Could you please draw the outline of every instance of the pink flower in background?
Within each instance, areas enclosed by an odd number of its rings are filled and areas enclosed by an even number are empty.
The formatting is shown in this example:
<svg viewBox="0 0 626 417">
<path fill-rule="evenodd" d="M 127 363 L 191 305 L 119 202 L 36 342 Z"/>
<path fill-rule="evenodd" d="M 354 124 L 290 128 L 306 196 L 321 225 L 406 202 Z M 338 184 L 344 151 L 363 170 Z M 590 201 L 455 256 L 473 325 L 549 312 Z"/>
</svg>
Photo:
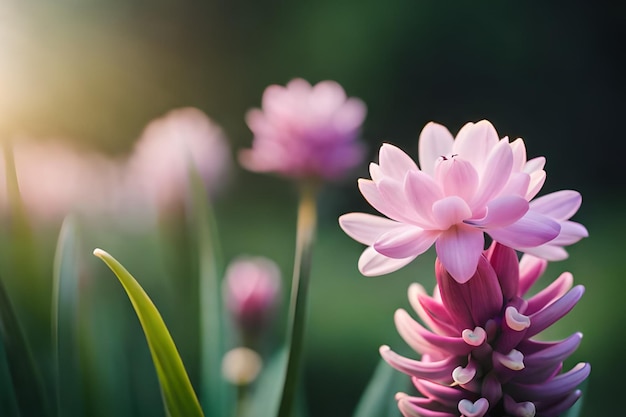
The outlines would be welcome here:
<svg viewBox="0 0 626 417">
<path fill-rule="evenodd" d="M 526 254 L 519 264 L 514 250 L 495 243 L 491 249 L 481 254 L 477 270 L 471 280 L 460 285 L 445 269 L 440 261 L 436 262 L 437 287 L 432 297 L 428 296 L 421 285 L 413 284 L 409 289 L 409 301 L 426 327 L 413 319 L 405 310 L 399 309 L 395 315 L 396 326 L 401 336 L 414 350 L 422 355 L 420 360 L 413 360 L 399 355 L 386 346 L 380 348 L 381 355 L 391 366 L 412 377 L 412 382 L 424 397 L 415 397 L 400 393 L 396 397 L 399 409 L 405 417 L 512 416 L 530 416 L 557 417 L 570 408 L 582 394 L 576 388 L 590 373 L 590 364 L 580 363 L 562 374 L 563 361 L 576 350 L 582 339 L 582 333 L 575 333 L 562 341 L 550 342 L 535 340 L 535 336 L 567 314 L 577 303 L 585 289 L 581 286 L 572 287 L 574 277 L 569 273 L 564 273 L 545 289 L 526 299 L 524 295 L 545 270 L 547 262 Z"/>
<path fill-rule="evenodd" d="M 342 87 L 334 81 L 323 81 L 313 86 L 303 79 L 294 79 L 285 86 L 271 85 L 265 90 L 262 100 L 262 109 L 252 109 L 246 116 L 246 121 L 254 136 L 252 149 L 240 151 L 239 157 L 241 164 L 249 170 L 259 172 L 272 172 L 294 178 L 318 178 L 328 180 L 341 178 L 347 171 L 360 163 L 363 156 L 363 146 L 357 140 L 360 128 L 365 118 L 366 108 L 361 100 L 347 97 Z"/>
<path fill-rule="evenodd" d="M 172 110 L 163 116 L 152 121 L 146 127 L 128 159 L 126 170 L 126 181 L 127 203 L 138 207 L 142 213 L 155 206 L 166 210 L 179 203 L 184 202 L 188 194 L 189 164 L 193 162 L 209 191 L 214 192 L 221 187 L 225 180 L 232 162 L 228 141 L 220 127 L 212 121 L 201 111 L 195 108 L 181 108 Z"/>
<path fill-rule="evenodd" d="M 508 138 L 500 139 L 491 123 L 484 120 L 477 123 L 467 123 L 454 138 L 446 128 L 434 123 L 427 124 L 419 137 L 419 159 L 421 170 L 409 156 L 393 145 L 385 144 L 380 148 L 379 163 L 370 164 L 371 180 L 359 179 L 360 192 L 373 207 L 388 218 L 362 213 L 350 213 L 339 217 L 340 225 L 349 236 L 368 246 L 359 260 L 359 269 L 365 275 L 371 276 L 389 273 L 404 266 L 435 244 L 438 257 L 445 268 L 461 284 L 474 276 L 484 245 L 484 233 L 489 234 L 493 240 L 522 251 L 526 250 L 551 259 L 566 256 L 562 246 L 576 242 L 588 234 L 583 226 L 568 220 L 580 207 L 580 194 L 574 191 L 564 191 L 550 194 L 530 203 L 545 182 L 544 158 L 536 158 L 527 162 L 525 146 L 521 138 L 509 144 Z"/>
<path fill-rule="evenodd" d="M 37 141 L 25 138 L 18 138 L 13 143 L 12 149 L 21 198 L 28 213 L 33 220 L 45 222 L 58 222 L 71 213 L 79 213 L 83 215 L 100 215 L 114 212 L 117 204 L 115 188 L 121 180 L 120 165 L 116 160 L 95 152 L 77 148 L 63 141 Z M 2 205 L 7 209 L 9 196 L 6 191 L 5 168 L 5 159 L 3 156 L 0 160 L 0 176 L 2 180 Z"/>
<path fill-rule="evenodd" d="M 223 286 L 223 293 L 226 307 L 233 317 L 236 323 L 245 335 L 256 335 L 264 329 L 270 322 L 280 301 L 281 283 L 280 271 L 277 265 L 269 259 L 262 257 L 242 257 L 232 261 L 226 271 Z"/>
</svg>

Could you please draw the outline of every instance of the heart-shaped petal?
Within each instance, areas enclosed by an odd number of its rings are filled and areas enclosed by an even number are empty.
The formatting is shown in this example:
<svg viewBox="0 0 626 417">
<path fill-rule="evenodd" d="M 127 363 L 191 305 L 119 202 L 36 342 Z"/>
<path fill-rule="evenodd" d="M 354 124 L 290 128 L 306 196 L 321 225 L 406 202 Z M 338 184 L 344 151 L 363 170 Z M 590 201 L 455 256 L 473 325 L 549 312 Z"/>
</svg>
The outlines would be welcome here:
<svg viewBox="0 0 626 417">
<path fill-rule="evenodd" d="M 477 326 L 473 330 L 467 329 L 463 330 L 462 335 L 463 340 L 469 345 L 474 346 L 479 346 L 483 344 L 486 339 L 486 334 L 485 330 L 481 327 Z"/>
<path fill-rule="evenodd" d="M 474 402 L 466 399 L 459 401 L 458 405 L 458 409 L 462 416 L 467 417 L 483 417 L 487 412 L 489 408 L 489 401 L 485 398 L 481 398 Z"/>
</svg>

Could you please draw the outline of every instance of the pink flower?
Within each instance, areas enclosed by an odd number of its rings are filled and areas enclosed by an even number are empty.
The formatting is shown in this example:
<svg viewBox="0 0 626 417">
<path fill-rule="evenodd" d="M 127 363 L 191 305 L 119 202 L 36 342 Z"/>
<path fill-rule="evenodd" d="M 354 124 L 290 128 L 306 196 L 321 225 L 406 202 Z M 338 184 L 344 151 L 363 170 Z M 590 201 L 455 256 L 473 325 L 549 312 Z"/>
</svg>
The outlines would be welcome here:
<svg viewBox="0 0 626 417">
<path fill-rule="evenodd" d="M 118 201 L 115 189 L 121 178 L 119 162 L 94 151 L 75 147 L 67 142 L 47 140 L 38 141 L 24 137 L 14 140 L 12 148 L 20 195 L 25 208 L 32 219 L 38 222 L 49 223 L 59 222 L 70 213 L 78 213 L 84 216 L 98 216 L 115 213 Z M 0 205 L 6 206 L 10 205 L 5 176 L 5 158 L 0 149 L 0 177 L 4 185 L 0 186 Z"/>
<path fill-rule="evenodd" d="M 340 217 L 339 222 L 344 231 L 354 239 L 369 246 L 359 260 L 359 269 L 364 275 L 373 276 L 392 272 L 404 266 L 435 244 L 438 257 L 446 269 L 460 283 L 466 282 L 475 273 L 484 245 L 484 233 L 489 234 L 493 240 L 519 250 L 533 251 L 537 255 L 552 258 L 564 256 L 563 245 L 571 244 L 587 235 L 586 229 L 579 224 L 567 221 L 577 210 L 580 204 L 580 195 L 574 191 L 564 191 L 547 195 L 529 204 L 530 200 L 538 193 L 545 180 L 544 157 L 527 161 L 524 143 L 520 138 L 510 144 L 507 137 L 500 140 L 494 127 L 487 120 L 476 123 L 468 123 L 460 130 L 455 139 L 445 127 L 434 123 L 427 124 L 419 137 L 419 159 L 421 170 L 409 156 L 393 145 L 385 144 L 380 149 L 378 164 L 370 164 L 371 180 L 359 179 L 359 189 L 368 202 L 389 219 L 363 213 L 350 213 Z"/>
<path fill-rule="evenodd" d="M 234 318 L 235 322 L 245 335 L 255 335 L 265 328 L 274 314 L 279 301 L 281 289 L 281 277 L 279 268 L 272 260 L 262 257 L 242 257 L 231 262 L 226 271 L 223 287 L 224 300 L 228 310 Z"/>
<path fill-rule="evenodd" d="M 330 180 L 342 177 L 346 171 L 361 163 L 364 148 L 357 141 L 359 130 L 365 118 L 366 108 L 361 100 L 347 97 L 342 87 L 334 81 L 323 81 L 313 86 L 303 79 L 294 79 L 285 86 L 271 85 L 265 90 L 262 100 L 262 109 L 251 109 L 246 116 L 246 121 L 254 136 L 252 149 L 240 151 L 239 158 L 241 164 L 249 170 L 259 172 L 272 172 L 293 178 L 316 178 Z"/>
<path fill-rule="evenodd" d="M 474 277 L 462 285 L 451 277 L 440 262 L 436 262 L 437 287 L 431 298 L 418 283 L 409 287 L 409 301 L 426 327 L 415 320 L 403 309 L 396 310 L 395 321 L 399 333 L 411 348 L 422 355 L 420 360 L 413 360 L 399 355 L 386 346 L 380 348 L 381 355 L 391 366 L 412 377 L 413 384 L 424 397 L 414 397 L 404 394 L 397 394 L 398 406 L 405 417 L 432 416 L 444 417 L 471 416 L 475 417 L 528 416 L 557 417 L 571 407 L 582 394 L 576 388 L 590 373 L 589 363 L 579 363 L 567 372 L 562 372 L 563 363 L 578 347 L 582 338 L 582 333 L 575 333 L 563 340 L 554 342 L 538 341 L 534 337 L 568 313 L 583 295 L 584 289 L 581 285 L 573 287 L 573 276 L 569 273 L 564 273 L 545 289 L 528 298 L 522 298 L 545 270 L 547 261 L 526 254 L 518 264 L 515 250 L 495 243 L 490 249 L 482 254 Z"/>
<path fill-rule="evenodd" d="M 167 210 L 185 200 L 188 194 L 189 172 L 189 164 L 193 163 L 209 191 L 214 192 L 220 188 L 227 176 L 232 161 L 228 142 L 221 128 L 199 109 L 193 108 L 178 108 L 170 111 L 165 115 L 150 122 L 144 130 L 127 162 L 126 173 L 127 180 L 125 185 L 129 205 L 137 207 L 142 214 L 154 206 Z"/>
</svg>

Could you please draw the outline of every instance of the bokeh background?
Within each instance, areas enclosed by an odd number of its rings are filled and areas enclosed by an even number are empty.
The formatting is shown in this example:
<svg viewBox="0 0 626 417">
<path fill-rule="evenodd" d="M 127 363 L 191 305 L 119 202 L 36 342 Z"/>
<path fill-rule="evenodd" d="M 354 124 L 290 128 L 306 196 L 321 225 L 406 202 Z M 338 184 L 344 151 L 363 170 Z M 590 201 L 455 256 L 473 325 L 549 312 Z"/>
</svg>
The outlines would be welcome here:
<svg viewBox="0 0 626 417">
<path fill-rule="evenodd" d="M 626 3 L 605 1 L 533 2 L 461 2 L 334 0 L 287 2 L 272 0 L 207 1 L 143 0 L 0 0 L 0 134 L 4 140 L 21 134 L 43 141 L 56 137 L 116 158 L 128 153 L 148 122 L 175 107 L 194 106 L 204 111 L 226 131 L 233 153 L 251 144 L 251 134 L 243 121 L 246 110 L 259 106 L 263 89 L 270 84 L 284 84 L 296 76 L 315 82 L 326 79 L 338 80 L 350 95 L 364 99 L 369 110 L 362 134 L 369 147 L 368 160 L 374 160 L 381 141 L 393 142 L 415 156 L 419 131 L 431 119 L 456 131 L 466 122 L 489 118 L 502 136 L 524 137 L 530 156 L 546 155 L 548 177 L 543 193 L 572 188 L 582 192 L 584 203 L 575 219 L 587 225 L 591 237 L 570 248 L 570 259 L 550 265 L 543 284 L 567 269 L 588 289 L 578 307 L 545 337 L 562 338 L 579 329 L 586 337 L 569 364 L 591 361 L 592 373 L 585 397 L 585 415 L 619 415 L 625 338 L 621 331 L 626 314 L 623 256 L 626 227 L 623 160 L 626 150 L 622 122 L 626 109 L 624 45 L 626 41 Z M 83 295 L 85 356 L 94 359 L 84 388 L 90 416 L 162 416 L 158 387 L 145 341 L 129 304 L 117 282 L 90 253 L 94 247 L 103 247 L 125 264 L 148 290 L 168 323 L 193 380 L 197 383 L 197 307 L 194 303 L 194 255 L 185 249 L 185 225 L 176 223 L 141 233 L 119 225 L 100 224 L 92 219 L 83 226 L 85 282 Z M 381 278 L 361 278 L 355 266 L 362 247 L 340 232 L 335 218 L 348 211 L 371 211 L 357 191 L 356 177 L 368 175 L 366 162 L 347 181 L 326 187 L 320 198 L 320 228 L 315 251 L 306 356 L 305 380 L 311 416 L 349 416 L 378 359 L 378 347 L 385 343 L 401 351 L 403 344 L 395 332 L 392 316 L 395 309 L 408 306 L 405 289 L 416 279 L 432 287 L 432 252 L 400 271 Z M 240 254 L 265 255 L 279 262 L 287 286 L 293 254 L 296 194 L 290 183 L 274 177 L 252 174 L 235 167 L 232 178 L 214 202 L 226 261 Z M 38 261 L 29 274 L 15 267 L 16 252 L 9 219 L 3 216 L 1 270 L 44 374 L 49 375 L 50 264 L 60 223 L 34 229 Z"/>
</svg>

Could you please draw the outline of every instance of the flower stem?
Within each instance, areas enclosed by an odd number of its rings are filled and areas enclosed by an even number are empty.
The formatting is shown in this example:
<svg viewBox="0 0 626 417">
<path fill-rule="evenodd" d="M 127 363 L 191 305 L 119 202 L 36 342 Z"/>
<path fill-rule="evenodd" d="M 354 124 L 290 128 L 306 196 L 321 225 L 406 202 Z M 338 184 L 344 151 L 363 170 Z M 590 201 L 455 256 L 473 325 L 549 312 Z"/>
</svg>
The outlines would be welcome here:
<svg viewBox="0 0 626 417">
<path fill-rule="evenodd" d="M 287 364 L 282 394 L 277 417 L 291 417 L 293 409 L 293 405 L 297 390 L 297 385 L 300 371 L 306 311 L 308 287 L 310 276 L 313 244 L 315 233 L 317 217 L 316 208 L 316 187 L 310 184 L 304 184 L 301 189 L 298 211 L 296 245 L 290 302 L 287 335 Z"/>
</svg>

